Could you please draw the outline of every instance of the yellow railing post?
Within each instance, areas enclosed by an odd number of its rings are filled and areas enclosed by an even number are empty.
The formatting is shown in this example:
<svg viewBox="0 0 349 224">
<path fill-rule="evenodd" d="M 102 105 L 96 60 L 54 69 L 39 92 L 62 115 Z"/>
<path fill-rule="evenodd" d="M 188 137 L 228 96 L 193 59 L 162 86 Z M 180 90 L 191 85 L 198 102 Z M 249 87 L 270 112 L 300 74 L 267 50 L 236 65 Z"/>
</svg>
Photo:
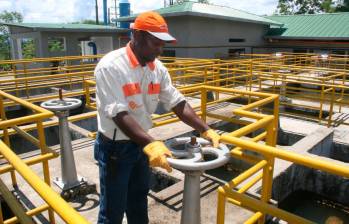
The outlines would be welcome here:
<svg viewBox="0 0 349 224">
<path fill-rule="evenodd" d="M 249 72 L 248 77 L 248 81 L 249 79 L 248 84 L 248 91 L 251 91 L 252 89 L 252 73 L 253 75 L 252 66 L 252 61 L 251 59 L 248 65 L 249 66 L 248 71 Z M 248 98 L 248 104 L 252 103 L 251 102 L 251 95 L 249 95 Z"/>
<path fill-rule="evenodd" d="M 263 169 L 262 190 L 261 200 L 266 203 L 268 203 L 271 198 L 272 190 L 273 177 L 274 161 L 274 157 L 270 155 L 264 155 L 266 154 L 262 155 L 265 157 L 268 163 L 267 164 Z M 275 146 L 274 141 L 275 141 L 275 137 L 274 122 L 270 122 L 267 126 L 267 129 L 266 144 L 270 146 Z M 262 224 L 265 222 L 265 214 L 262 216 L 257 223 Z"/>
<path fill-rule="evenodd" d="M 224 224 L 225 218 L 225 212 L 226 196 L 225 198 L 223 187 L 219 187 L 217 191 L 218 192 L 217 207 L 217 219 L 216 217 L 217 222 L 215 223 L 220 224 Z"/>
<path fill-rule="evenodd" d="M 7 120 L 5 109 L 3 103 L 3 98 L 0 94 L 0 110 L 1 120 Z M 3 130 L 3 138 L 5 143 L 8 147 L 12 147 L 10 145 L 10 140 L 8 131 L 8 127 L 4 127 Z M 11 175 L 12 184 L 15 188 L 17 185 L 17 181 L 15 173 L 16 172 L 12 170 L 10 173 Z"/>
<path fill-rule="evenodd" d="M 28 79 L 27 68 L 26 63 L 21 63 L 23 64 L 23 68 L 25 80 L 25 85 L 26 97 L 28 98 L 30 97 L 30 93 L 28 87 Z"/>
<path fill-rule="evenodd" d="M 331 98 L 330 107 L 328 120 L 327 127 L 330 127 L 332 123 L 333 110 L 335 98 L 335 87 L 332 87 L 331 96 Z"/>
<path fill-rule="evenodd" d="M 89 82 L 88 84 L 85 80 L 83 83 L 83 87 L 85 91 L 85 96 L 86 104 L 89 109 L 90 106 L 90 102 L 91 104 L 90 99 L 90 95 L 89 86 Z"/>
<path fill-rule="evenodd" d="M 16 96 L 19 97 L 20 95 L 18 88 L 18 84 L 17 80 L 18 76 L 17 78 L 16 66 L 16 63 L 13 63 L 12 66 L 13 76 L 14 74 L 15 86 L 16 90 L 15 93 L 16 91 Z"/>
<path fill-rule="evenodd" d="M 201 113 L 202 111 L 201 119 L 205 122 L 206 122 L 207 110 L 206 106 L 207 102 L 207 90 L 204 86 L 202 89 L 201 87 Z"/>
<path fill-rule="evenodd" d="M 322 80 L 322 84 L 321 88 L 320 99 L 319 114 L 319 123 L 321 123 L 322 119 L 323 111 L 324 95 L 325 91 L 325 87 L 324 80 Z"/>
<path fill-rule="evenodd" d="M 46 147 L 47 148 L 46 144 L 46 140 L 43 126 L 42 121 L 38 121 L 37 123 L 37 127 L 38 137 L 40 145 L 41 153 L 42 155 L 46 153 L 47 153 Z M 47 160 L 44 160 L 43 162 L 42 160 L 44 179 L 45 183 L 49 186 L 50 186 L 50 180 L 49 165 Z M 51 224 L 55 224 L 55 220 L 54 213 L 51 207 L 48 210 L 49 219 Z"/>
</svg>

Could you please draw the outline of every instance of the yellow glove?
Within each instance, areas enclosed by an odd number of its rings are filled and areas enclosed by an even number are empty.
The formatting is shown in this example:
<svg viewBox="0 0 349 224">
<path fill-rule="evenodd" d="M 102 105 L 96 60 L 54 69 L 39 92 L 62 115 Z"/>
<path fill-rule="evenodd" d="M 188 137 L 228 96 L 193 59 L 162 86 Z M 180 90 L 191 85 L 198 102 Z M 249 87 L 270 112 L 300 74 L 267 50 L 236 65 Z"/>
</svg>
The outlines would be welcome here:
<svg viewBox="0 0 349 224">
<path fill-rule="evenodd" d="M 166 157 L 172 157 L 172 153 L 171 152 L 166 146 L 163 142 L 159 141 L 154 141 L 145 146 L 143 150 L 144 152 L 148 157 L 150 166 L 153 167 L 160 167 L 165 169 L 169 172 L 173 171 L 172 170 L 167 161 Z"/>
<path fill-rule="evenodd" d="M 202 137 L 206 139 L 211 141 L 213 146 L 213 147 L 217 148 L 219 145 L 220 135 L 219 135 L 212 129 L 208 129 L 208 130 L 202 133 L 201 134 Z"/>
</svg>

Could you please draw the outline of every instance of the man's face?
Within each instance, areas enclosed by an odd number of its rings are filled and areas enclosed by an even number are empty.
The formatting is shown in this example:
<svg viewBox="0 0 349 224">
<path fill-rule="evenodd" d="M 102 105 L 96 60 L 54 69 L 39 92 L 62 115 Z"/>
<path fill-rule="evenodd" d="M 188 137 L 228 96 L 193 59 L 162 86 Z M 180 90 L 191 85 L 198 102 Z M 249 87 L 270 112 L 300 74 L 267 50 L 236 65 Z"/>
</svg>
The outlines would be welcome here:
<svg viewBox="0 0 349 224">
<path fill-rule="evenodd" d="M 154 61 L 156 57 L 157 57 L 161 54 L 163 50 L 163 46 L 165 45 L 165 41 L 159 39 L 144 31 L 137 31 L 135 32 L 139 32 L 136 36 L 138 40 L 139 46 L 138 53 L 140 58 L 145 62 L 150 62 Z"/>
</svg>

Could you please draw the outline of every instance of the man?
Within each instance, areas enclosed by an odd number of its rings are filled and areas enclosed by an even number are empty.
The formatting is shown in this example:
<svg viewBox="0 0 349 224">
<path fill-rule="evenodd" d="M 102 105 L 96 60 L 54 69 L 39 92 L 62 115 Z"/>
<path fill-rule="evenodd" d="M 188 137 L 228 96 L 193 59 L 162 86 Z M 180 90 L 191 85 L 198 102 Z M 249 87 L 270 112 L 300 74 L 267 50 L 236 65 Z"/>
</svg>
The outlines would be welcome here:
<svg viewBox="0 0 349 224">
<path fill-rule="evenodd" d="M 219 135 L 205 124 L 195 113 L 182 94 L 172 86 L 168 71 L 156 57 L 160 55 L 165 42 L 174 42 L 175 38 L 170 35 L 165 20 L 158 14 L 154 12 L 146 12 L 137 17 L 133 26 L 133 37 L 126 47 L 110 52 L 101 59 L 95 69 L 96 85 L 96 96 L 98 112 L 98 133 L 95 145 L 95 159 L 99 162 L 100 182 L 100 207 L 98 223 L 109 224 L 118 224 L 122 222 L 124 212 L 126 212 L 127 219 L 129 224 L 141 224 L 148 223 L 147 204 L 147 194 L 149 190 L 149 166 L 165 168 L 170 173 L 171 169 L 165 158 L 172 155 L 163 142 L 157 141 L 146 132 L 152 127 L 151 115 L 155 110 L 159 101 L 174 112 L 182 121 L 199 131 L 204 137 L 212 141 L 214 146 L 218 147 Z"/>
</svg>

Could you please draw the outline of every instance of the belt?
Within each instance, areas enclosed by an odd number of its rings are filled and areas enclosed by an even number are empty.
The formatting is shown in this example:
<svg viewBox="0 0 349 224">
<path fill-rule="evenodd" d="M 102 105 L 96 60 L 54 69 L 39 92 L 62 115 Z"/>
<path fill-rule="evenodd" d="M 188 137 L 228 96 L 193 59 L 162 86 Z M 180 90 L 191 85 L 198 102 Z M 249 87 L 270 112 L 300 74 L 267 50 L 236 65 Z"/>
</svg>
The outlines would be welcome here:
<svg viewBox="0 0 349 224">
<path fill-rule="evenodd" d="M 124 143 L 133 142 L 130 140 L 113 140 L 104 135 L 103 133 L 99 132 L 98 131 L 98 135 L 102 140 L 103 142 L 107 142 L 120 143 Z"/>
</svg>

